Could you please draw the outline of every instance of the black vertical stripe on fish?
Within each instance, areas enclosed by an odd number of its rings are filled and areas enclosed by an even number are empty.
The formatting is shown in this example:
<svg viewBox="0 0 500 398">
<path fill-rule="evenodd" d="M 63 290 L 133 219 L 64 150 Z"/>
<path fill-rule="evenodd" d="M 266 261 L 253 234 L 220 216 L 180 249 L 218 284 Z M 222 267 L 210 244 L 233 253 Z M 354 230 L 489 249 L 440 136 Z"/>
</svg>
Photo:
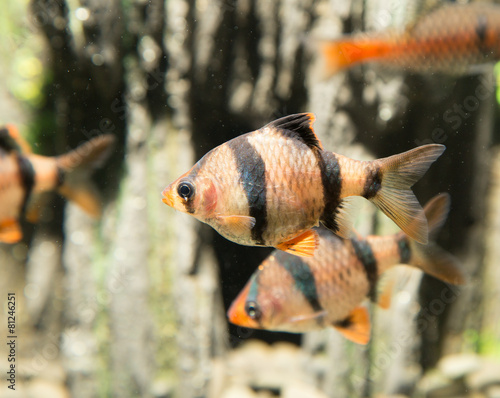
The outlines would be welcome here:
<svg viewBox="0 0 500 398">
<path fill-rule="evenodd" d="M 397 242 L 399 255 L 401 264 L 408 264 L 410 260 L 411 256 L 411 250 L 408 239 L 406 236 L 402 236 Z"/>
<path fill-rule="evenodd" d="M 204 166 L 207 161 L 207 160 L 211 155 L 213 153 L 214 149 L 212 149 L 212 150 L 206 153 L 196 164 L 190 172 L 188 176 L 185 177 L 193 180 L 195 179 L 199 172 Z"/>
<path fill-rule="evenodd" d="M 489 52 L 488 47 L 486 42 L 488 25 L 488 21 L 486 16 L 484 15 L 479 15 L 476 22 L 475 29 L 475 30 L 478 40 L 479 47 L 484 54 L 488 55 Z"/>
<path fill-rule="evenodd" d="M 368 242 L 366 240 L 356 239 L 352 239 L 351 242 L 354 249 L 356 255 L 362 264 L 366 274 L 370 287 L 369 296 L 372 301 L 376 301 L 376 286 L 378 278 L 378 271 L 377 262 L 372 249 Z"/>
<path fill-rule="evenodd" d="M 260 324 L 260 321 L 262 313 L 260 307 L 258 303 L 258 297 L 259 281 L 260 273 L 256 271 L 252 276 L 250 280 L 250 288 L 246 300 L 245 306 L 245 310 L 248 316 L 249 316 Z M 253 309 L 254 314 L 249 313 Z"/>
<path fill-rule="evenodd" d="M 57 166 L 56 169 L 57 176 L 56 177 L 56 188 L 62 186 L 65 180 L 65 171 L 59 166 Z"/>
<path fill-rule="evenodd" d="M 339 209 L 339 205 L 341 201 L 340 197 L 342 185 L 341 172 L 339 163 L 335 154 L 327 151 L 315 151 L 315 153 L 320 170 L 323 189 L 324 210 L 321 219 L 322 223 L 329 229 L 334 232 L 339 232 L 339 226 L 336 219 L 336 215 Z"/>
<path fill-rule="evenodd" d="M 381 188 L 382 177 L 382 173 L 379 166 L 374 165 L 370 170 L 366 178 L 363 192 L 362 196 L 367 199 L 373 198 Z"/>
<path fill-rule="evenodd" d="M 312 309 L 316 312 L 322 311 L 323 309 L 319 301 L 318 293 L 316 288 L 316 284 L 314 276 L 311 271 L 309 265 L 304 262 L 300 257 L 288 255 L 284 252 L 279 252 L 275 254 L 279 264 L 285 268 L 293 278 L 296 287 L 304 296 L 310 305 Z"/>
<path fill-rule="evenodd" d="M 227 142 L 227 144 L 232 151 L 237 166 L 237 170 L 247 198 L 249 209 L 249 216 L 255 218 L 255 224 L 251 232 L 252 239 L 258 244 L 264 245 L 263 235 L 267 226 L 266 185 L 265 164 L 261 156 L 248 140 L 247 136 L 242 136 Z"/>
<path fill-rule="evenodd" d="M 190 182 L 193 182 L 201 169 L 205 166 L 204 165 L 211 154 L 213 150 L 211 151 L 210 151 L 201 158 L 193 168 L 189 174 L 182 180 L 186 180 Z M 185 200 L 183 202 L 185 209 L 188 214 L 193 214 L 195 211 L 194 204 L 193 200 Z"/>
<path fill-rule="evenodd" d="M 24 156 L 18 153 L 16 159 L 17 157 L 18 168 L 20 175 L 22 185 L 24 189 L 24 196 L 23 201 L 21 207 L 21 213 L 24 214 L 29 199 L 35 183 L 35 172 L 31 162 Z"/>
<path fill-rule="evenodd" d="M 8 129 L 6 128 L 0 128 L 0 148 L 4 149 L 5 151 L 10 152 L 14 150 L 16 150 L 20 152 L 20 149 L 15 141 L 11 136 Z"/>
</svg>

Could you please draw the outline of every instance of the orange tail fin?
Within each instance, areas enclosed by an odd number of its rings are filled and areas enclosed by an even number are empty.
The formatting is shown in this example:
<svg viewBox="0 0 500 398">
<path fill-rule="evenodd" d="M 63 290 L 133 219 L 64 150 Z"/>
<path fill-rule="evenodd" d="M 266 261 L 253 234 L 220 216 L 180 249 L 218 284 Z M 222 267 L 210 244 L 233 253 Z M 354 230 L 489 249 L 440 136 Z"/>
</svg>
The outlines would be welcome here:
<svg viewBox="0 0 500 398">
<path fill-rule="evenodd" d="M 365 39 L 359 39 L 328 41 L 321 41 L 319 44 L 319 50 L 323 64 L 322 67 L 324 77 L 329 77 L 341 70 L 357 63 L 378 59 L 383 57 L 392 51 L 393 45 L 389 40 L 364 38 Z"/>
<path fill-rule="evenodd" d="M 414 241 L 410 241 L 411 251 L 412 255 L 409 262 L 410 264 L 419 268 L 426 273 L 445 282 L 458 285 L 465 284 L 468 279 L 461 264 L 455 257 L 438 246 L 433 240 L 433 238 L 444 223 L 447 217 L 449 210 L 450 200 L 448 194 L 440 194 L 431 199 L 425 206 L 424 211 L 429 227 L 429 242 L 426 246 Z"/>
<path fill-rule="evenodd" d="M 418 201 L 410 188 L 423 176 L 431 165 L 445 150 L 444 145 L 434 144 L 419 146 L 412 150 L 385 158 L 372 161 L 379 167 L 381 178 L 380 188 L 376 194 L 369 199 L 400 227 L 410 238 L 424 244 L 428 242 L 428 231 L 426 218 Z"/>
<path fill-rule="evenodd" d="M 57 158 L 58 167 L 64 172 L 63 182 L 59 189 L 59 193 L 78 205 L 85 211 L 94 218 L 98 218 L 101 213 L 101 203 L 97 191 L 89 179 L 89 175 L 92 170 L 101 166 L 110 154 L 115 139 L 114 135 L 105 134 L 92 139 L 66 154 L 62 155 Z"/>
</svg>

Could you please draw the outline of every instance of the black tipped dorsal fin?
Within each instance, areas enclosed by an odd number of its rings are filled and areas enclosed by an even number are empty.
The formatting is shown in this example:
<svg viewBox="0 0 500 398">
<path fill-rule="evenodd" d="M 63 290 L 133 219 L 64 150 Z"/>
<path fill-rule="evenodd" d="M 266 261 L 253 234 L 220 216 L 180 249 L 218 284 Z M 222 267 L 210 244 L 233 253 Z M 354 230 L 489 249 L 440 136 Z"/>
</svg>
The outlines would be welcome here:
<svg viewBox="0 0 500 398">
<path fill-rule="evenodd" d="M 7 125 L 0 127 L 0 148 L 1 148 L 8 152 L 14 151 L 27 153 L 31 153 L 31 149 L 29 145 L 23 138 L 19 133 L 16 127 L 11 124 L 7 124 Z"/>
<path fill-rule="evenodd" d="M 312 125 L 316 119 L 313 113 L 300 113 L 298 114 L 293 114 L 276 120 L 268 124 L 263 128 L 273 128 L 286 130 L 290 132 L 295 133 L 296 137 L 303 141 L 307 145 L 312 148 L 322 149 L 322 144 L 314 132 Z"/>
</svg>

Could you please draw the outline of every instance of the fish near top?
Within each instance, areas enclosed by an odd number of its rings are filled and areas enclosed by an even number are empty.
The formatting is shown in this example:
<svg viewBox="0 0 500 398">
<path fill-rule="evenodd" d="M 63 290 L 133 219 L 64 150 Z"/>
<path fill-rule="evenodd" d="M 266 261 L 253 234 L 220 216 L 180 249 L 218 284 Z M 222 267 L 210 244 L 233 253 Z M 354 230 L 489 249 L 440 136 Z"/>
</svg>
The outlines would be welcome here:
<svg viewBox="0 0 500 398">
<path fill-rule="evenodd" d="M 371 161 L 358 161 L 323 149 L 312 127 L 315 115 L 305 113 L 292 115 L 276 120 L 257 130 L 237 137 L 215 148 L 209 152 L 190 170 L 168 186 L 163 192 L 163 202 L 177 210 L 190 214 L 199 220 L 210 225 L 226 238 L 240 244 L 252 246 L 270 246 L 299 256 L 312 256 L 318 244 L 318 234 L 312 228 L 320 223 L 341 237 L 349 237 L 352 230 L 352 225 L 345 201 L 349 196 L 362 196 L 376 205 L 410 236 L 423 244 L 427 242 L 427 223 L 418 202 L 410 188 L 426 172 L 429 167 L 444 151 L 444 146 L 435 144 L 422 146 L 401 154 Z"/>
<path fill-rule="evenodd" d="M 163 202 L 177 210 L 190 214 L 199 220 L 210 225 L 227 238 L 240 244 L 253 245 L 273 245 L 306 229 L 302 227 L 277 225 L 278 210 L 283 215 L 291 212 L 290 205 L 294 212 L 305 203 L 296 183 L 302 173 L 308 166 L 312 169 L 315 161 L 314 150 L 322 148 L 312 128 L 315 117 L 311 114 L 298 114 L 279 119 L 255 131 L 241 135 L 211 150 L 188 171 L 172 183 L 162 192 Z M 311 181 L 310 191 L 322 196 L 321 187 Z M 315 224 L 319 215 L 315 210 L 308 221 L 311 226 Z M 278 234 L 275 240 L 272 234 Z M 315 175 L 316 170 L 309 171 Z"/>
</svg>

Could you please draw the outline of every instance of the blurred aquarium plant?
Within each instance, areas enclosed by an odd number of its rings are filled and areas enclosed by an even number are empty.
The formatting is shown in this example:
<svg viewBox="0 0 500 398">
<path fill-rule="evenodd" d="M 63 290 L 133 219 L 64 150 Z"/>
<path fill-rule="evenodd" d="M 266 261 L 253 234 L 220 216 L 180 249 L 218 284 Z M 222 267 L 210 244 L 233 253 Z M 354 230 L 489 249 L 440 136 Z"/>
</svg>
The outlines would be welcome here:
<svg viewBox="0 0 500 398">
<path fill-rule="evenodd" d="M 44 103 L 43 89 L 47 74 L 42 61 L 43 57 L 43 48 L 41 36 L 37 34 L 30 18 L 26 13 L 28 6 L 28 0 L 23 0 L 16 2 L 6 2 L 3 6 L 3 11 L 0 15 L 0 34 L 2 38 L 1 55 L 3 59 L 7 60 L 6 70 L 8 89 L 11 94 L 24 105 L 34 108 L 41 108 Z"/>
<path fill-rule="evenodd" d="M 495 64 L 494 71 L 495 74 L 497 87 L 496 96 L 497 103 L 500 104 L 500 62 L 499 62 Z"/>
</svg>

